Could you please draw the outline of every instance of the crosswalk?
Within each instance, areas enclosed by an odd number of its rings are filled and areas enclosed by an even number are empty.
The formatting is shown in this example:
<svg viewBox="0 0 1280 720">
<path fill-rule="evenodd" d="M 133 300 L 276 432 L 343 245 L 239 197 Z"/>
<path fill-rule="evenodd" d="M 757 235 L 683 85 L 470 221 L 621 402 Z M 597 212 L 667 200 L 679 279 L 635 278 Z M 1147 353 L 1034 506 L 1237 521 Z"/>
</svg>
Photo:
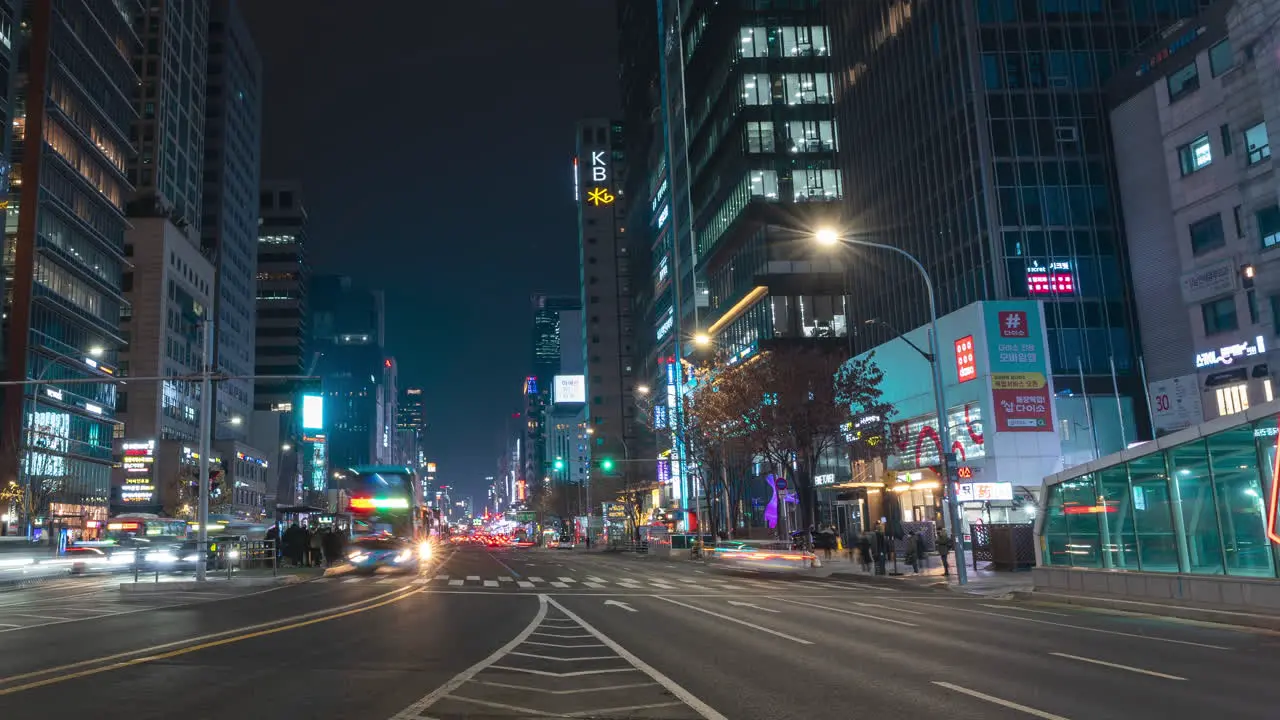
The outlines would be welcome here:
<svg viewBox="0 0 1280 720">
<path fill-rule="evenodd" d="M 629 577 L 607 578 L 596 575 L 578 577 L 568 576 L 522 576 L 502 575 L 491 577 L 483 577 L 476 575 L 454 576 L 446 574 L 413 576 L 340 576 L 319 578 L 314 582 L 350 584 L 410 585 L 441 589 L 462 588 L 520 591 L 527 590 L 600 590 L 650 592 L 725 592 L 780 591 L 878 593 L 895 592 L 886 588 L 858 583 L 826 580 L 750 578 Z"/>
</svg>

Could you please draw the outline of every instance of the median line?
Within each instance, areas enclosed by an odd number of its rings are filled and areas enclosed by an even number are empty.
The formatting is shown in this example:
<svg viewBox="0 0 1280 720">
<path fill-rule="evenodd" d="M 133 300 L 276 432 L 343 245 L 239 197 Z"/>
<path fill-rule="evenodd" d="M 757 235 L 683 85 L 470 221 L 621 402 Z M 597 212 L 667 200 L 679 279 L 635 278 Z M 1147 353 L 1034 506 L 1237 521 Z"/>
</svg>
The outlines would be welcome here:
<svg viewBox="0 0 1280 720">
<path fill-rule="evenodd" d="M 1053 656 L 1074 660 L 1127 671 L 1170 680 L 1181 681 L 1185 681 L 1186 678 L 1178 676 L 1096 659 L 1064 653 L 1058 652 L 1050 652 L 1049 654 Z"/>
<path fill-rule="evenodd" d="M 190 638 L 186 638 L 156 645 L 29 672 L 0 678 L 0 686 L 36 677 L 114 661 L 196 643 L 204 643 L 194 648 L 211 647 L 211 641 L 243 633 L 266 634 L 261 631 L 292 623 L 291 627 L 300 627 L 299 621 L 306 620 L 308 624 L 328 619 L 331 613 L 342 613 L 331 617 L 338 617 L 385 604 L 368 605 L 389 597 L 388 603 L 397 601 L 408 595 L 409 587 L 405 587 L 363 600 L 299 615 Z M 0 696 L 37 686 L 32 684 L 0 689 Z M 56 678 L 40 684 L 46 684 L 100 671 L 96 670 Z M 111 669 L 135 663 L 114 663 L 103 669 Z M 149 661 L 173 655 L 147 656 L 141 661 Z"/>
</svg>

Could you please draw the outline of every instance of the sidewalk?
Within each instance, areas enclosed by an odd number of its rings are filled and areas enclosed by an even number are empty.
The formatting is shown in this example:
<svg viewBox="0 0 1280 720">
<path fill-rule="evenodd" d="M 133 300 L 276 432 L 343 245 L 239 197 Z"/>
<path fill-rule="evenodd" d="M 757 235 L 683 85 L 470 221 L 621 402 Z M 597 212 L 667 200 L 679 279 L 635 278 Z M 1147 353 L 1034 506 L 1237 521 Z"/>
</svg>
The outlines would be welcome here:
<svg viewBox="0 0 1280 720">
<path fill-rule="evenodd" d="M 885 582 L 903 583 L 923 588 L 943 588 L 956 592 L 990 597 L 1010 595 L 1015 592 L 1028 592 L 1034 587 L 1031 572 L 1000 572 L 981 568 L 975 571 L 971 565 L 967 567 L 967 584 L 961 586 L 953 564 L 950 575 L 945 575 L 938 556 L 928 556 L 929 567 L 922 567 L 919 573 L 913 572 L 910 566 L 900 559 L 898 565 L 899 576 L 889 575 L 877 576 L 872 573 L 863 571 L 859 562 L 850 561 L 847 553 L 833 553 L 830 560 L 824 558 L 822 551 L 817 551 L 823 567 L 811 571 L 818 576 L 867 578 Z M 891 560 L 887 565 L 887 571 L 893 573 L 893 564 Z"/>
</svg>

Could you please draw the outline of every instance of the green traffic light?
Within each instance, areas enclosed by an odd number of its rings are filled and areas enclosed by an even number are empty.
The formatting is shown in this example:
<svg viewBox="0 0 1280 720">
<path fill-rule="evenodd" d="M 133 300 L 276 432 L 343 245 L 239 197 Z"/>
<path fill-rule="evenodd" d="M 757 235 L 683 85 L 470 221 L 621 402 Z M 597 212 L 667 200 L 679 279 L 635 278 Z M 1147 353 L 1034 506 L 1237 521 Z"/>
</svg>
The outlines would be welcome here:
<svg viewBox="0 0 1280 720">
<path fill-rule="evenodd" d="M 601 466 L 602 470 L 607 471 L 612 471 L 614 467 L 614 461 L 610 458 L 604 458 L 601 462 Z"/>
<path fill-rule="evenodd" d="M 553 466 L 555 470 L 559 471 L 564 469 L 565 465 L 564 461 L 560 458 L 557 458 L 554 462 Z"/>
</svg>

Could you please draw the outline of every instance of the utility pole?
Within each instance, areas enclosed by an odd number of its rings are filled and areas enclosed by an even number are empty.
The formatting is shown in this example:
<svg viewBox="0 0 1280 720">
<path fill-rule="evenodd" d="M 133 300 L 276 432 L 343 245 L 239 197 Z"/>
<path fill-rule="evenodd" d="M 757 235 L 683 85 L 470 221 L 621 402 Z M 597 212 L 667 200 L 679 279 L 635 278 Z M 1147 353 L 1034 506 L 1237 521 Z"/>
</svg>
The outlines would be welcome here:
<svg viewBox="0 0 1280 720">
<path fill-rule="evenodd" d="M 201 384 L 201 403 L 199 451 L 200 471 L 198 485 L 198 515 L 197 552 L 200 557 L 196 569 L 196 580 L 203 583 L 206 579 L 209 497 L 209 466 L 211 451 L 211 437 L 213 428 L 212 377 L 212 347 L 213 323 L 206 313 L 203 323 L 203 338 Z"/>
</svg>

